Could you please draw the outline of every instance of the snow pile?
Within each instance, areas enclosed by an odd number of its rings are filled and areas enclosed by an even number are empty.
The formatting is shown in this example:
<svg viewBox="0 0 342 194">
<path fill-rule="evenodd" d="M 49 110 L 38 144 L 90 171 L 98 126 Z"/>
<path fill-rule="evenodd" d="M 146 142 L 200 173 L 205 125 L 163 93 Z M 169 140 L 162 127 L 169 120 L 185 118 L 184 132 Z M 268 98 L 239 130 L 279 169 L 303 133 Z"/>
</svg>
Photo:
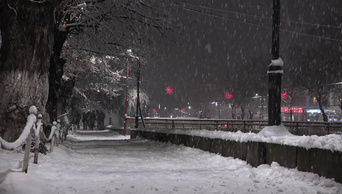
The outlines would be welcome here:
<svg viewBox="0 0 342 194">
<path fill-rule="evenodd" d="M 103 136 L 89 135 L 85 136 L 73 135 L 68 135 L 67 138 L 76 141 L 83 141 L 100 140 L 126 140 L 130 139 L 130 135 L 123 135 L 107 136 Z"/>
<path fill-rule="evenodd" d="M 301 137 L 296 140 L 296 143 L 298 146 L 306 148 L 306 149 L 315 148 L 325 149 L 333 151 L 338 151 L 342 152 L 342 137 L 341 135 L 333 134 L 328 134 L 330 135 L 322 136 L 313 135 L 311 136 L 305 136 Z"/>
<path fill-rule="evenodd" d="M 149 131 L 169 133 L 176 134 L 181 134 L 195 136 L 205 137 L 215 139 L 221 139 L 239 142 L 247 142 L 251 141 L 256 142 L 263 142 L 302 147 L 307 149 L 314 148 L 324 149 L 334 151 L 338 151 L 342 152 L 342 135 L 333 134 L 322 136 L 313 135 L 311 136 L 299 136 L 291 134 L 283 125 L 278 126 L 270 126 L 266 127 L 261 131 L 257 134 L 253 133 L 244 133 L 240 131 L 234 132 L 220 131 L 198 130 L 183 130 L 179 129 L 173 130 L 147 129 Z"/>
<path fill-rule="evenodd" d="M 286 128 L 286 127 L 281 124 L 280 126 L 268 126 L 261 130 L 258 134 L 259 135 L 265 137 L 271 137 L 278 136 L 276 137 L 285 136 L 295 136 L 289 132 Z"/>
</svg>

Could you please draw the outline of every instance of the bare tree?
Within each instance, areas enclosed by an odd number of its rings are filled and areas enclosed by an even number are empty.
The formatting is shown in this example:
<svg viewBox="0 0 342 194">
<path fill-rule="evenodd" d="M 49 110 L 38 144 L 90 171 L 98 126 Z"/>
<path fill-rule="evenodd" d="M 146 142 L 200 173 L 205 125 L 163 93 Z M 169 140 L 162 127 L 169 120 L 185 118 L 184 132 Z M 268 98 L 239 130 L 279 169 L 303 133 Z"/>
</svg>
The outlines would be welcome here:
<svg viewBox="0 0 342 194">
<path fill-rule="evenodd" d="M 233 99 L 232 114 L 232 118 L 235 119 L 236 115 L 236 109 L 240 107 L 241 113 L 241 119 L 244 119 L 245 115 L 245 108 L 248 107 L 249 118 L 254 117 L 250 114 L 256 112 L 252 110 L 253 106 L 250 105 L 252 97 L 256 95 L 256 93 L 260 94 L 261 96 L 265 95 L 264 91 L 266 91 L 266 86 L 267 82 L 266 71 L 267 61 L 266 56 L 260 55 L 251 60 L 245 61 L 240 64 L 236 64 L 231 67 L 227 73 L 228 75 L 227 89 L 231 92 L 233 96 L 232 101 Z"/>
<path fill-rule="evenodd" d="M 333 88 L 332 90 L 333 94 L 333 99 L 339 108 L 342 110 L 342 82 L 337 82 L 339 83 L 334 83 L 332 84 Z"/>
<path fill-rule="evenodd" d="M 302 50 L 301 54 L 301 58 L 293 60 L 294 64 L 290 70 L 290 73 L 299 85 L 307 90 L 309 94 L 313 95 L 317 100 L 318 104 L 323 116 L 323 120 L 327 123 L 328 119 L 324 109 L 328 104 L 328 98 L 331 93 L 333 88 L 330 83 L 338 82 L 341 76 L 342 70 L 341 64 L 342 60 L 335 48 L 339 44 L 335 44 L 330 42 L 326 42 L 318 46 L 314 47 L 308 50 Z"/>
</svg>

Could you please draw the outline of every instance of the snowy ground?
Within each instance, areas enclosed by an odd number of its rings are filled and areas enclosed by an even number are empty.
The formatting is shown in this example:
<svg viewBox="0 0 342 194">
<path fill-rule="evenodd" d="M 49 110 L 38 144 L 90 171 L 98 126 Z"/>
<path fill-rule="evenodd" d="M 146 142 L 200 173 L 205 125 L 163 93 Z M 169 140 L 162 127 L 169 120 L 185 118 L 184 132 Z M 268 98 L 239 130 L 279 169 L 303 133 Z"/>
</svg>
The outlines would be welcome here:
<svg viewBox="0 0 342 194">
<path fill-rule="evenodd" d="M 0 150 L 0 194 L 37 194 L 78 193 L 82 194 L 105 193 L 235 193 L 287 193 L 291 194 L 308 193 L 342 193 L 342 185 L 330 179 L 324 178 L 312 173 L 307 173 L 281 167 L 276 163 L 270 165 L 262 165 L 257 168 L 253 168 L 244 161 L 231 158 L 227 158 L 192 148 L 164 143 L 154 142 L 140 139 L 136 140 L 127 140 L 127 135 L 114 138 L 117 139 L 115 145 L 108 146 L 101 148 L 92 148 L 71 150 L 63 146 L 55 147 L 54 152 L 39 156 L 38 164 L 33 164 L 33 158 L 31 157 L 27 175 L 21 171 L 20 164 L 24 155 L 15 151 Z M 80 136 L 71 138 L 85 141 Z"/>
</svg>

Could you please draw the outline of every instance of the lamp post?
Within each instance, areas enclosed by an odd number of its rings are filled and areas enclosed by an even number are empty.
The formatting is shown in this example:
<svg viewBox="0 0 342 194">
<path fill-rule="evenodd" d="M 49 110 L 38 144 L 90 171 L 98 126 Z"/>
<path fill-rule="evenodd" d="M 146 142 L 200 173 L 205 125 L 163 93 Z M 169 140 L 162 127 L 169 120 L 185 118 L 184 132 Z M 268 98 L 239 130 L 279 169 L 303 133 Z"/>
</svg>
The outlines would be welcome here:
<svg viewBox="0 0 342 194">
<path fill-rule="evenodd" d="M 137 79 L 137 98 L 136 107 L 135 122 L 135 128 L 138 128 L 139 110 L 140 104 L 140 97 L 139 92 L 140 94 L 139 90 L 140 82 L 140 70 L 141 64 L 140 66 L 140 61 L 138 58 L 138 64 Z"/>
<path fill-rule="evenodd" d="M 125 112 L 124 127 L 124 135 L 126 134 L 127 126 L 127 117 L 128 101 L 128 84 L 129 68 L 129 61 L 127 57 L 127 68 L 126 83 L 126 90 L 125 105 Z"/>
<path fill-rule="evenodd" d="M 135 118 L 135 128 L 139 127 L 138 126 L 138 119 L 140 104 L 139 93 L 140 75 L 140 64 L 139 57 L 135 56 L 130 48 L 126 51 L 126 55 L 127 55 L 130 57 L 137 59 L 138 63 L 137 80 L 137 104 Z M 127 124 L 127 117 L 128 99 L 128 86 L 129 68 L 129 60 L 127 57 L 127 69 L 126 86 L 126 93 L 125 110 L 126 108 L 125 113 L 124 130 L 124 134 L 126 134 Z"/>
<path fill-rule="evenodd" d="M 261 120 L 263 120 L 264 116 L 263 111 L 264 113 L 264 104 L 265 98 L 263 95 L 260 100 L 261 100 Z"/>
<path fill-rule="evenodd" d="M 264 103 L 263 105 L 264 101 L 264 96 L 259 96 L 257 93 L 256 95 L 251 98 L 258 99 L 257 106 L 258 109 L 259 105 L 259 99 L 261 102 L 261 107 L 260 116 L 260 120 L 263 120 L 263 115 Z"/>
<path fill-rule="evenodd" d="M 281 125 L 281 114 L 280 110 L 281 104 L 281 79 L 283 72 L 283 62 L 279 56 L 279 38 L 280 16 L 280 0 L 273 0 L 273 14 L 272 18 L 273 22 L 272 29 L 272 63 L 268 67 L 268 72 L 267 70 L 268 78 L 268 83 L 269 91 L 268 99 L 269 97 L 268 108 L 268 126 L 277 125 Z"/>
</svg>

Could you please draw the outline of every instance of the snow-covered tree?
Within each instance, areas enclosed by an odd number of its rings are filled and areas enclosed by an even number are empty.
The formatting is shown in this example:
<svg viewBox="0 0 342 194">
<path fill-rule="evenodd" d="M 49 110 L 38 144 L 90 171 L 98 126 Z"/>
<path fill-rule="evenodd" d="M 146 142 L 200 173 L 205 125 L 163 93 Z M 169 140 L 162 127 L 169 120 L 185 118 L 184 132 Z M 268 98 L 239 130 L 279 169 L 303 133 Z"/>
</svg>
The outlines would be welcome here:
<svg viewBox="0 0 342 194">
<path fill-rule="evenodd" d="M 132 49 L 142 57 L 147 58 L 150 50 L 146 48 L 150 42 L 148 38 L 150 32 L 157 31 L 163 34 L 164 30 L 168 29 L 168 24 L 165 19 L 167 15 L 165 7 L 168 6 L 167 1 L 152 1 L 146 2 L 142 1 L 110 0 L 98 0 L 96 1 L 70 1 L 64 6 L 62 10 L 56 13 L 56 27 L 55 40 L 56 38 L 54 55 L 51 59 L 50 74 L 50 91 L 48 105 L 49 113 L 53 115 L 57 115 L 63 110 L 55 110 L 56 104 L 59 104 L 61 98 L 69 98 L 61 93 L 63 87 L 63 68 L 67 60 L 74 60 L 68 53 L 72 50 L 82 51 L 88 55 L 111 56 L 119 57 L 122 52 L 128 49 Z M 64 47 L 67 43 L 68 47 Z"/>
<path fill-rule="evenodd" d="M 133 116 L 135 113 L 136 109 L 137 95 L 137 91 L 135 87 L 134 89 L 130 89 L 128 92 L 128 115 Z M 149 104 L 150 100 L 146 92 L 142 91 L 141 90 L 139 95 L 140 103 L 141 104 L 145 105 Z"/>
<path fill-rule="evenodd" d="M 163 1 L 152 1 L 146 2 L 142 1 L 110 0 L 81 1 L 67 0 L 45 0 L 41 1 L 25 0 L 0 0 L 0 27 L 2 40 L 1 44 L 0 67 L 0 89 L 3 93 L 0 97 L 0 120 L 3 121 L 0 126 L 0 132 L 6 140 L 13 140 L 21 129 L 15 126 L 25 123 L 25 116 L 10 118 L 12 114 L 6 110 L 14 105 L 18 107 L 24 107 L 35 104 L 44 115 L 44 119 L 49 122 L 48 116 L 45 112 L 46 104 L 52 119 L 56 119 L 57 115 L 61 113 L 61 105 L 64 100 L 63 92 L 64 82 L 62 78 L 65 61 L 61 56 L 62 50 L 65 45 L 66 40 L 74 47 L 105 55 L 116 56 L 112 53 L 117 53 L 128 48 L 138 48 L 146 41 L 145 36 L 148 30 L 154 29 L 162 31 L 168 27 L 165 19 L 160 19 L 166 15 L 164 7 L 170 5 Z M 16 110 L 24 114 L 15 115 L 26 115 L 27 110 Z"/>
</svg>

